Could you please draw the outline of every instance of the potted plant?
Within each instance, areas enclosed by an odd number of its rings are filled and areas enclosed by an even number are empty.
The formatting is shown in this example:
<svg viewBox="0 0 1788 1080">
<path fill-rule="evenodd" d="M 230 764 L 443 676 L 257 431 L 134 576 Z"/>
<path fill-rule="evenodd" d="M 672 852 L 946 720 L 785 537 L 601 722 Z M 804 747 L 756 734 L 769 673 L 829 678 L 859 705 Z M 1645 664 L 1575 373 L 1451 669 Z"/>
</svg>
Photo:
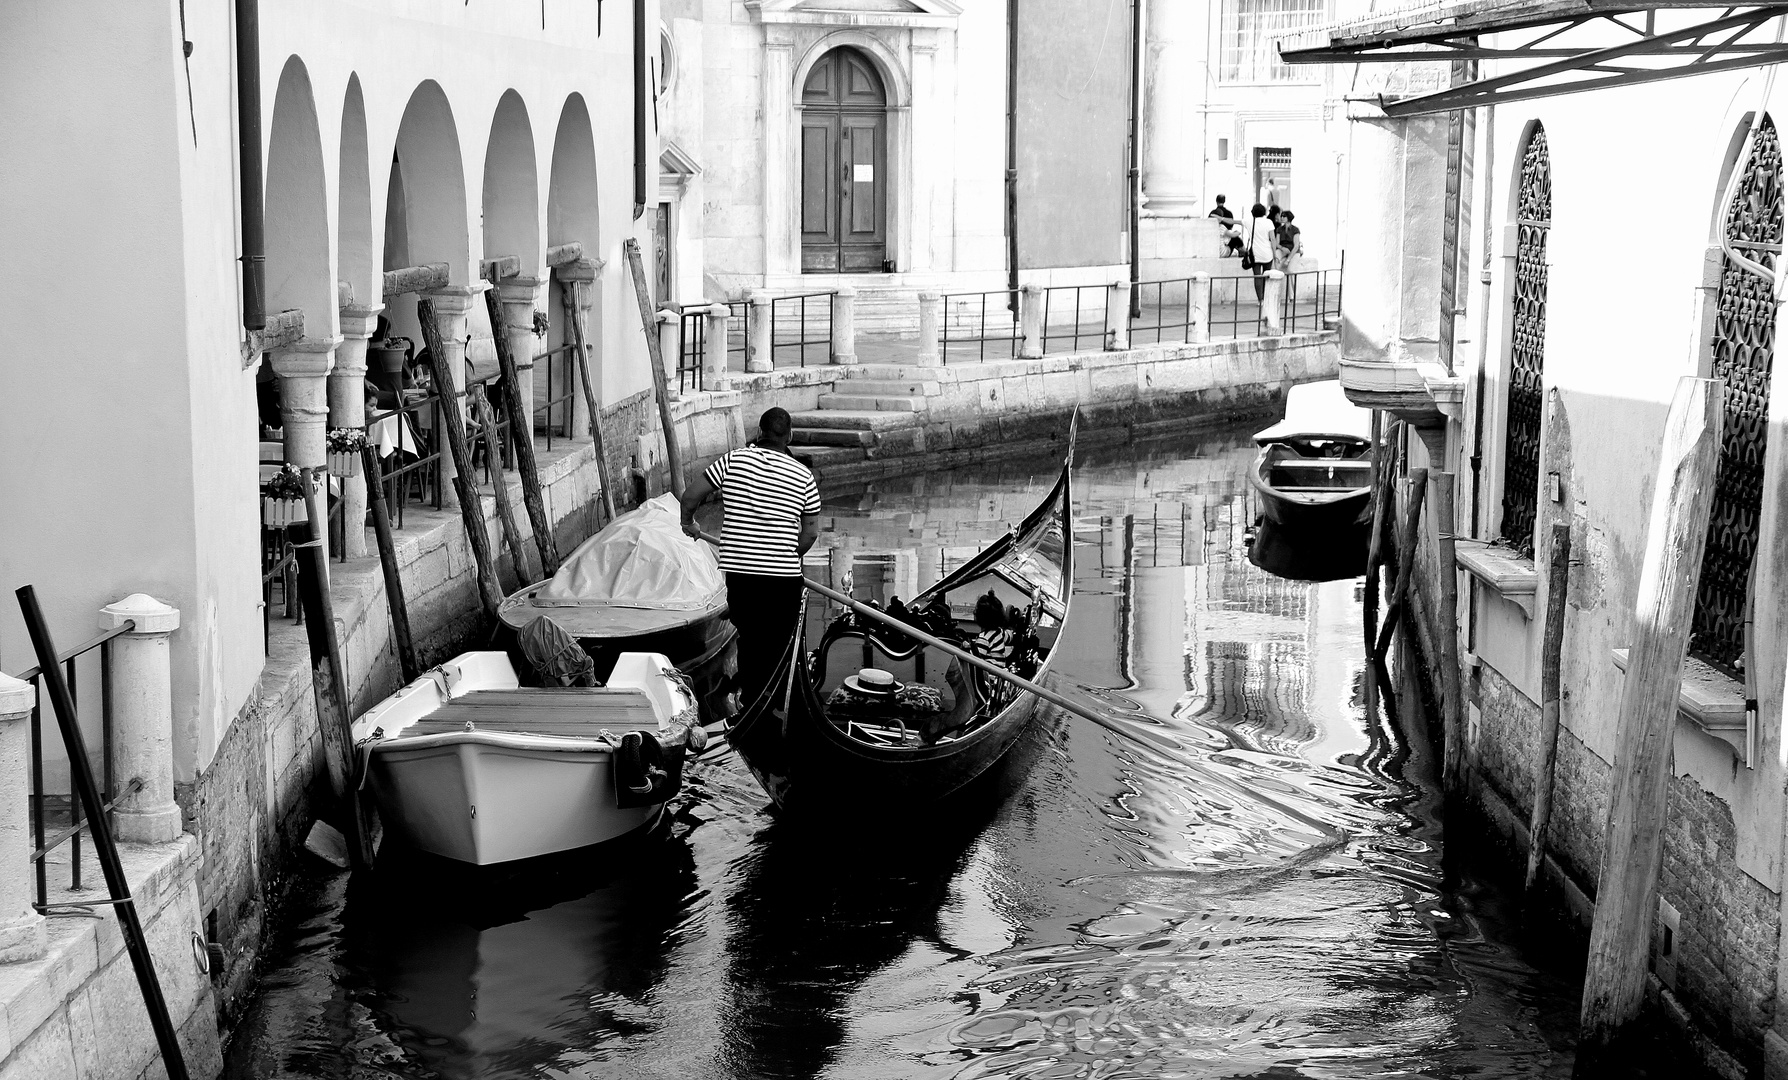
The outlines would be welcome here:
<svg viewBox="0 0 1788 1080">
<path fill-rule="evenodd" d="M 538 338 L 544 338 L 548 333 L 550 325 L 547 314 L 539 310 L 534 310 L 532 317 L 532 327 L 534 335 Z"/>
<path fill-rule="evenodd" d="M 356 428 L 331 428 L 326 435 L 328 472 L 333 476 L 347 478 L 358 475 L 362 458 L 361 451 L 367 444 L 364 431 Z"/>
<path fill-rule="evenodd" d="M 296 523 L 302 512 L 303 501 L 307 494 L 304 477 L 295 465 L 287 463 L 262 485 L 263 522 L 267 528 L 282 529 Z"/>
</svg>

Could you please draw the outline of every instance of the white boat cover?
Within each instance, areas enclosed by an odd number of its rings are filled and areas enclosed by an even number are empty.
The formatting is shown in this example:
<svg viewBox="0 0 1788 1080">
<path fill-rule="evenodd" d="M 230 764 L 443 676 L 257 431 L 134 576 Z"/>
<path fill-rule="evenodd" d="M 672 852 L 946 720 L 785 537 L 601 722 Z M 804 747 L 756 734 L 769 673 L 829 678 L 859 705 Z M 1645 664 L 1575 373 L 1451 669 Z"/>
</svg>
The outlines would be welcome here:
<svg viewBox="0 0 1788 1080">
<path fill-rule="evenodd" d="M 575 636 L 623 636 L 665 629 L 725 609 L 725 582 L 715 553 L 708 544 L 683 535 L 676 497 L 666 493 L 621 516 L 572 551 L 551 580 L 517 594 L 504 604 L 501 613 L 506 623 L 518 627 L 545 613 Z"/>
<path fill-rule="evenodd" d="M 1370 412 L 1348 400 L 1338 379 L 1294 385 L 1287 393 L 1285 418 L 1253 435 L 1257 445 L 1294 438 L 1330 437 L 1349 438 L 1366 441 L 1370 439 Z"/>
</svg>

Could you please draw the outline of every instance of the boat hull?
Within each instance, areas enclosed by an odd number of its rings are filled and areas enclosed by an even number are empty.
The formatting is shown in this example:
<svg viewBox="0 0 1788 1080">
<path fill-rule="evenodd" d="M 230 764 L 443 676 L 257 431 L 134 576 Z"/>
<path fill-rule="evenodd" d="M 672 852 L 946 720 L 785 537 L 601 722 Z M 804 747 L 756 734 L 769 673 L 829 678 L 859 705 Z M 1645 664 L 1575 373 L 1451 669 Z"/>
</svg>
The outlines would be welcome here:
<svg viewBox="0 0 1788 1080">
<path fill-rule="evenodd" d="M 705 722 L 725 716 L 724 699 L 730 687 L 729 673 L 736 662 L 736 629 L 722 611 L 669 630 L 627 637 L 578 637 L 579 644 L 594 661 L 598 679 L 606 680 L 618 657 L 625 652 L 655 652 L 664 654 L 678 671 L 689 679 Z"/>
<path fill-rule="evenodd" d="M 373 755 L 370 781 L 388 835 L 415 849 L 473 865 L 492 865 L 593 845 L 627 835 L 654 822 L 663 803 L 623 809 L 617 806 L 612 754 L 605 746 L 574 750 L 542 749 L 470 733 L 462 738 L 432 738 L 412 747 L 394 743 Z"/>
</svg>

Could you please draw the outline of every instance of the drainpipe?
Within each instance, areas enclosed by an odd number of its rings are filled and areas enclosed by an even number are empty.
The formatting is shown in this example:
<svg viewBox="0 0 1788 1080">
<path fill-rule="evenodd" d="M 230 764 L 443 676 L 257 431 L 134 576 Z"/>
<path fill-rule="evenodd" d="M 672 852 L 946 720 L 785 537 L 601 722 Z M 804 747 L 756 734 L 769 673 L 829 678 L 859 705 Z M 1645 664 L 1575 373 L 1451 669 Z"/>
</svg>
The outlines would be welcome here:
<svg viewBox="0 0 1788 1080">
<path fill-rule="evenodd" d="M 265 328 L 263 178 L 261 147 L 261 96 L 259 54 L 258 0 L 235 0 L 241 223 L 243 324 L 248 331 L 259 331 Z"/>
<path fill-rule="evenodd" d="M 1495 153 L 1494 105 L 1483 106 L 1483 127 L 1486 145 L 1483 172 L 1485 178 L 1486 202 L 1484 207 L 1482 268 L 1480 274 L 1482 289 L 1477 336 L 1478 355 L 1473 447 L 1470 465 L 1472 476 L 1472 499 L 1470 535 L 1471 539 L 1481 539 L 1479 534 L 1482 502 L 1481 481 L 1488 351 L 1489 312 L 1492 296 L 1492 259 L 1495 181 L 1494 161 Z"/>
<path fill-rule="evenodd" d="M 1142 103 L 1143 0 L 1132 0 L 1132 70 L 1130 110 L 1130 159 L 1129 164 L 1130 292 L 1129 317 L 1133 319 L 1140 317 L 1139 271 L 1140 261 L 1140 114 Z"/>
<path fill-rule="evenodd" d="M 645 212 L 647 168 L 647 123 L 646 114 L 648 93 L 647 80 L 646 19 L 647 9 L 646 0 L 634 0 L 633 9 L 634 125 L 634 198 L 633 219 L 638 220 Z"/>
<path fill-rule="evenodd" d="M 1007 0 L 1007 69 L 1006 162 L 1005 185 L 1009 306 L 1017 320 L 1019 277 L 1017 206 L 1017 116 L 1016 112 L 1019 16 L 1018 0 Z"/>
</svg>

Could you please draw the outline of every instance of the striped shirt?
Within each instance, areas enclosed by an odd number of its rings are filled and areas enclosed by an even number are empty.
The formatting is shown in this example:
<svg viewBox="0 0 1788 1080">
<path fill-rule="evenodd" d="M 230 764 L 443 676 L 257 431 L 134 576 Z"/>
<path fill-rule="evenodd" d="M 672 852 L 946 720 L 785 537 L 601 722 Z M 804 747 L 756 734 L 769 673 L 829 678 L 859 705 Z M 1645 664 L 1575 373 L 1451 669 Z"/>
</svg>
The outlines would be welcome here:
<svg viewBox="0 0 1788 1080">
<path fill-rule="evenodd" d="M 720 494 L 725 508 L 720 565 L 722 571 L 773 576 L 799 576 L 802 571 L 798 543 L 802 516 L 819 514 L 820 504 L 814 475 L 791 454 L 749 445 L 723 455 L 708 467 L 705 476 Z"/>
</svg>

